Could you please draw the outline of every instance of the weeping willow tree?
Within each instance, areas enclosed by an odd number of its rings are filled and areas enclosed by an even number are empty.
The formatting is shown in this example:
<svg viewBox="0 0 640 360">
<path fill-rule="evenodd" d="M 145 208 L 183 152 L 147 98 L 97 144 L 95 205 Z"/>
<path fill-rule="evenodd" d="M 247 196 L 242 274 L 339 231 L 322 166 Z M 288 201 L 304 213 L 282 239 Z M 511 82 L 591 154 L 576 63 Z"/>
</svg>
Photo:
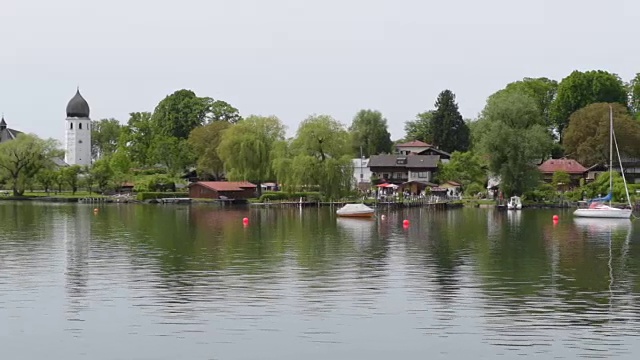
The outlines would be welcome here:
<svg viewBox="0 0 640 360">
<path fill-rule="evenodd" d="M 273 169 L 278 176 L 278 180 L 284 184 L 286 191 L 303 190 L 317 187 L 326 199 L 338 199 L 349 194 L 353 187 L 353 167 L 350 156 L 350 140 L 349 133 L 343 125 L 331 117 L 323 115 L 309 117 L 301 123 L 294 139 L 288 142 L 280 142 L 274 152 Z"/>
<path fill-rule="evenodd" d="M 218 150 L 218 154 L 224 165 L 227 179 L 237 181 L 250 181 L 256 183 L 259 193 L 263 182 L 274 179 L 273 163 L 272 158 L 276 144 L 284 140 L 285 127 L 277 117 L 249 116 L 224 131 Z"/>
</svg>

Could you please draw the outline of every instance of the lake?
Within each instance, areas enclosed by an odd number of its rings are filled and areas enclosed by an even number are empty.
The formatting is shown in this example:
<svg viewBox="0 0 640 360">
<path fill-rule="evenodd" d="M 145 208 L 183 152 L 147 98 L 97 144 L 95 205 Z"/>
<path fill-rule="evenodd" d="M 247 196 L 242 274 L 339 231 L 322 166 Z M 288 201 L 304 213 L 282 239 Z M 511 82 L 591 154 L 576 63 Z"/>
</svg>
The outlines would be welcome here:
<svg viewBox="0 0 640 360">
<path fill-rule="evenodd" d="M 631 359 L 640 352 L 640 233 L 637 222 L 572 219 L 570 211 L 530 210 L 511 212 L 474 208 L 439 211 L 419 209 L 378 212 L 387 216 L 373 220 L 335 219 L 335 209 L 221 209 L 210 206 L 145 205 L 117 204 L 101 206 L 96 214 L 93 205 L 29 203 L 0 201 L 0 359 L 224 359 L 335 359 L 514 358 L 519 355 L 566 359 L 585 358 Z M 408 229 L 402 226 L 403 219 L 411 220 Z M 243 226 L 242 217 L 250 218 L 249 226 Z M 553 223 L 552 215 L 559 214 L 559 222 Z"/>
</svg>

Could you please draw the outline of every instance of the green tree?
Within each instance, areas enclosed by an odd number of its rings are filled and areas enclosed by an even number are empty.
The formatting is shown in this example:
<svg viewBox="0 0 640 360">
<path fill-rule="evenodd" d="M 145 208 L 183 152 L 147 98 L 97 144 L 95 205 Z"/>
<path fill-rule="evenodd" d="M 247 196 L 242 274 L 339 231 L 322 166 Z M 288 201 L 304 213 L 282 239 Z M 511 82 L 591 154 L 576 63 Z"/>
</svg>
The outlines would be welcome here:
<svg viewBox="0 0 640 360">
<path fill-rule="evenodd" d="M 302 121 L 290 146 L 290 152 L 293 157 L 291 161 L 291 174 L 287 180 L 297 187 L 306 186 L 318 186 L 323 195 L 330 199 L 337 199 L 343 197 L 349 193 L 353 187 L 353 167 L 350 154 L 350 141 L 348 132 L 343 125 L 328 115 L 314 115 Z"/>
<path fill-rule="evenodd" d="M 640 120 L 640 73 L 637 73 L 635 77 L 629 82 L 628 87 L 629 107 L 636 120 Z"/>
<path fill-rule="evenodd" d="M 90 166 L 84 166 L 82 170 L 80 185 L 87 188 L 87 191 L 91 194 L 93 190 L 93 186 L 95 182 L 95 180 Z"/>
<path fill-rule="evenodd" d="M 405 122 L 404 131 L 405 129 L 406 136 L 404 140 L 409 141 L 418 140 L 429 144 L 433 143 L 433 135 L 431 125 L 434 112 L 433 109 L 429 111 L 423 112 L 416 115 L 416 118 L 417 119 Z"/>
<path fill-rule="evenodd" d="M 459 152 L 457 151 L 452 153 L 450 161 L 441 165 L 438 171 L 438 177 L 439 181 L 455 181 L 461 184 L 465 188 L 476 182 L 481 185 L 485 183 L 487 179 L 487 172 L 480 159 L 480 158 L 471 152 Z"/>
<path fill-rule="evenodd" d="M 571 180 L 570 174 L 565 171 L 556 171 L 553 173 L 552 180 L 552 185 L 555 186 L 558 190 L 570 184 Z"/>
<path fill-rule="evenodd" d="M 326 160 L 327 156 L 337 158 L 350 153 L 349 140 L 349 135 L 343 124 L 327 115 L 313 115 L 301 122 L 298 128 L 295 139 L 293 141 L 292 145 L 296 154 L 303 154 L 319 158 L 321 160 Z"/>
<path fill-rule="evenodd" d="M 640 140 L 640 124 L 632 119 L 628 112 L 626 107 L 618 103 L 595 103 L 587 106 L 573 113 L 570 118 L 563 142 L 567 153 L 585 166 L 608 163 L 609 159 L 610 110 L 609 104 L 613 110 L 614 130 L 621 154 L 636 156 L 640 154 L 637 145 Z"/>
<path fill-rule="evenodd" d="M 40 170 L 36 175 L 36 179 L 37 183 L 41 185 L 43 189 L 48 195 L 54 182 L 54 177 L 57 175 L 53 167 L 48 167 Z"/>
<path fill-rule="evenodd" d="M 520 92 L 532 98 L 536 103 L 546 126 L 552 126 L 551 115 L 551 106 L 556 95 L 558 87 L 557 81 L 548 79 L 549 78 L 525 78 L 522 80 L 510 83 L 502 90 L 498 92 Z"/>
<path fill-rule="evenodd" d="M 627 89 L 625 85 L 618 75 L 601 70 L 582 72 L 575 70 L 558 84 L 557 95 L 551 106 L 551 118 L 556 127 L 561 140 L 564 136 L 564 130 L 568 126 L 570 114 L 590 104 L 602 102 L 613 103 L 619 103 L 626 106 L 628 101 Z"/>
<path fill-rule="evenodd" d="M 182 89 L 177 91 L 163 99 L 156 107 L 151 117 L 151 122 L 157 135 L 168 137 L 174 137 L 180 139 L 186 139 L 191 131 L 195 128 L 204 124 L 210 111 L 212 99 L 199 97 L 191 90 Z"/>
<path fill-rule="evenodd" d="M 234 124 L 243 119 L 239 113 L 238 109 L 237 109 L 226 102 L 221 100 L 210 100 L 207 118 L 207 122 L 210 123 L 220 121 L 229 123 Z"/>
<path fill-rule="evenodd" d="M 131 172 L 132 163 L 125 149 L 121 147 L 117 149 L 109 159 L 109 163 L 112 170 L 113 170 L 114 174 L 118 174 L 125 178 L 129 176 Z"/>
<path fill-rule="evenodd" d="M 111 118 L 109 119 L 104 119 L 97 121 L 92 121 L 91 127 L 92 157 L 95 159 L 112 154 L 116 149 L 118 145 L 122 130 L 122 126 L 118 120 Z"/>
<path fill-rule="evenodd" d="M 81 175 L 82 167 L 79 165 L 72 165 L 61 169 L 62 170 L 60 175 L 63 181 L 68 184 L 71 189 L 73 194 L 75 194 L 78 188 L 79 178 L 80 173 Z"/>
<path fill-rule="evenodd" d="M 482 137 L 481 150 L 489 156 L 489 170 L 501 176 L 501 188 L 506 195 L 522 194 L 537 185 L 539 176 L 537 166 L 551 149 L 552 145 L 552 138 L 544 124 L 544 120 L 535 101 L 527 95 L 517 92 L 507 92 L 490 96 L 481 116 L 487 127 L 486 135 Z"/>
<path fill-rule="evenodd" d="M 57 189 L 57 193 L 61 193 L 66 182 L 64 175 L 64 169 L 63 167 L 59 167 L 54 170 L 53 175 L 53 183 L 56 185 Z"/>
<path fill-rule="evenodd" d="M 152 165 L 151 150 L 154 138 L 153 127 L 151 120 L 151 113 L 147 112 L 132 112 L 126 126 L 122 128 L 120 140 L 120 146 L 125 146 L 130 159 L 135 163 L 141 166 L 147 166 Z"/>
<path fill-rule="evenodd" d="M 455 100 L 455 95 L 449 90 L 444 90 L 439 95 L 435 104 L 435 110 L 432 117 L 431 128 L 433 136 L 433 143 L 446 152 L 461 151 L 467 151 L 469 148 L 470 136 L 469 129 L 458 110 L 458 106 Z"/>
<path fill-rule="evenodd" d="M 232 180 L 243 180 L 255 182 L 257 186 L 259 194 L 261 193 L 261 184 L 267 180 L 272 179 L 273 174 L 272 167 L 272 151 L 276 143 L 284 139 L 285 129 L 280 120 L 275 116 L 267 117 L 255 116 L 250 116 L 227 129 L 218 148 L 218 153 L 225 166 L 226 177 Z"/>
<path fill-rule="evenodd" d="M 98 159 L 93 165 L 90 171 L 92 178 L 99 189 L 102 193 L 108 189 L 109 185 L 113 178 L 114 173 L 110 166 L 110 162 L 109 159 Z"/>
<path fill-rule="evenodd" d="M 58 147 L 58 142 L 52 139 L 44 140 L 32 134 L 20 134 L 13 140 L 0 143 L 0 169 L 1 177 L 5 177 L 11 184 L 14 196 L 20 196 L 24 194 L 26 184 L 28 179 L 32 179 L 42 169 L 52 167 L 53 159 L 61 157 L 63 153 Z"/>
<path fill-rule="evenodd" d="M 154 159 L 154 163 L 164 165 L 171 176 L 176 176 L 183 175 L 186 169 L 195 163 L 193 152 L 191 149 L 187 140 L 174 137 L 164 136 L 155 137 L 152 147 L 152 159 Z"/>
<path fill-rule="evenodd" d="M 358 158 L 360 155 L 360 149 L 362 149 L 363 155 L 368 158 L 372 155 L 383 153 L 390 153 L 393 145 L 386 120 L 379 111 L 373 110 L 360 110 L 355 116 L 349 129 L 353 138 L 353 147 L 354 153 Z"/>
<path fill-rule="evenodd" d="M 228 121 L 215 121 L 205 125 L 194 129 L 189 135 L 188 142 L 192 149 L 197 160 L 196 165 L 199 177 L 205 177 L 210 176 L 217 180 L 221 179 L 224 173 L 224 165 L 218 153 L 218 148 L 222 139 L 222 136 L 225 130 L 232 126 Z"/>
</svg>

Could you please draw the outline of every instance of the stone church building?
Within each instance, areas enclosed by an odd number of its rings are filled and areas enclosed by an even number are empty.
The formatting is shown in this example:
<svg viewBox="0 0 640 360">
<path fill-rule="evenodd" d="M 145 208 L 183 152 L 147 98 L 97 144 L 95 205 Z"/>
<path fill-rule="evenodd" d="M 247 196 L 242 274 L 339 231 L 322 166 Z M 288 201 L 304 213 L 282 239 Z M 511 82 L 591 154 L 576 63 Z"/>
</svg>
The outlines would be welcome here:
<svg viewBox="0 0 640 360">
<path fill-rule="evenodd" d="M 60 159 L 56 159 L 56 163 L 61 166 L 72 165 L 78 165 L 85 166 L 91 164 L 91 128 L 90 109 L 88 104 L 77 88 L 77 91 L 73 98 L 69 101 L 66 108 L 65 137 L 64 147 L 65 153 L 64 162 Z M 9 128 L 3 114 L 0 123 L 0 143 L 13 140 L 23 132 Z"/>
</svg>

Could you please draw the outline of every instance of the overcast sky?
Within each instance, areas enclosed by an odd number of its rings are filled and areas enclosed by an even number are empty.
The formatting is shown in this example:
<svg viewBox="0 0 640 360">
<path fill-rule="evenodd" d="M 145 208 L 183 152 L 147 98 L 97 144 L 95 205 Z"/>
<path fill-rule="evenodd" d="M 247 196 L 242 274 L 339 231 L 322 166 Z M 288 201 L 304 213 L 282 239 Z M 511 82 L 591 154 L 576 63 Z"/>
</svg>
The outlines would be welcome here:
<svg viewBox="0 0 640 360">
<path fill-rule="evenodd" d="M 278 115 L 293 135 L 299 122 L 311 114 L 329 114 L 348 125 L 359 108 L 379 109 L 387 118 L 393 139 L 403 137 L 403 122 L 414 118 L 416 113 L 431 109 L 438 93 L 444 89 L 453 90 L 464 118 L 475 118 L 491 93 L 523 77 L 547 77 L 560 80 L 574 70 L 602 69 L 619 74 L 626 82 L 640 69 L 637 17 L 640 12 L 640 0 L 537 0 L 453 0 L 445 1 L 421 0 L 119 0 L 0 0 L 0 108 L 11 128 L 61 140 L 64 135 L 65 107 L 78 85 L 90 105 L 92 119 L 114 117 L 125 123 L 131 111 L 151 111 L 162 98 L 180 88 L 190 88 L 199 95 L 224 100 L 238 108 L 242 114 Z"/>
</svg>

